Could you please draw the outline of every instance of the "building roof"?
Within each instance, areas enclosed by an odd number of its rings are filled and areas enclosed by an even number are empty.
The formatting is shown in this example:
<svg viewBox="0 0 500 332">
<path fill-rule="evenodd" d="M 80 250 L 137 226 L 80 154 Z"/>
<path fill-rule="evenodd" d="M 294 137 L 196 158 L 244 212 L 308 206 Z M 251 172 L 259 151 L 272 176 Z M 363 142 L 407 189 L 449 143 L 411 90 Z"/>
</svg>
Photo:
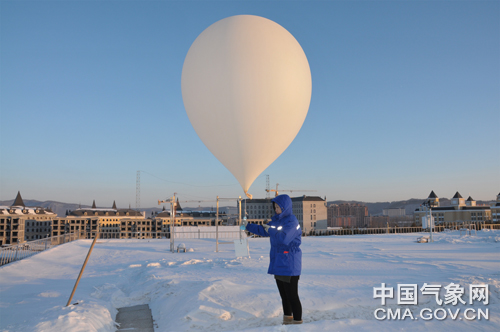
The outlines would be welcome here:
<svg viewBox="0 0 500 332">
<path fill-rule="evenodd" d="M 244 202 L 248 204 L 249 203 L 270 203 L 272 199 L 270 198 L 268 199 L 244 199 L 243 198 L 242 203 Z"/>
<path fill-rule="evenodd" d="M 130 209 L 113 209 L 93 208 L 86 208 L 82 209 L 78 209 L 73 211 L 70 211 L 69 216 L 106 216 L 142 216 L 142 213 L 138 211 Z"/>
<path fill-rule="evenodd" d="M 304 196 L 296 197 L 291 197 L 292 202 L 309 201 L 324 201 L 326 200 L 318 196 L 310 196 L 302 195 Z M 243 199 L 242 202 L 251 203 L 270 203 L 273 198 L 268 198 L 270 199 Z"/>
<path fill-rule="evenodd" d="M 303 201 L 325 201 L 324 199 L 318 196 L 307 196 L 306 195 L 299 197 L 295 197 L 291 198 L 292 202 Z"/>
<path fill-rule="evenodd" d="M 18 197 L 21 201 L 17 201 L 17 197 L 16 200 L 15 205 L 10 206 L 0 206 L 0 215 L 15 215 L 24 216 L 28 217 L 34 215 L 46 215 L 51 217 L 58 216 L 48 208 L 38 207 L 26 207 L 22 201 L 19 195 Z"/>
<path fill-rule="evenodd" d="M 459 194 L 458 190 L 453 197 L 454 199 L 457 198 L 464 198 Z"/>
<path fill-rule="evenodd" d="M 68 216 L 128 216 L 143 216 L 142 212 L 130 208 L 124 209 L 117 209 L 116 202 L 114 199 L 112 208 L 97 208 L 94 200 L 91 208 L 80 208 L 69 212 Z"/>
<path fill-rule="evenodd" d="M 482 205 L 480 206 L 466 206 L 461 209 L 465 210 L 490 210 L 491 208 L 490 206 Z"/>
<path fill-rule="evenodd" d="M 17 195 L 12 205 L 13 206 L 21 206 L 25 207 L 25 205 L 19 191 L 18 191 Z"/>
<path fill-rule="evenodd" d="M 433 190 L 432 190 L 428 197 L 429 198 L 438 198 L 436 194 L 435 194 Z"/>
<path fill-rule="evenodd" d="M 169 217 L 170 215 L 170 211 L 162 210 L 164 211 L 162 211 L 157 214 L 156 213 L 156 217 Z"/>
<path fill-rule="evenodd" d="M 37 207 L 38 206 L 28 207 L 26 206 L 21 196 L 19 190 L 13 203 L 10 207 L 8 206 L 0 206 L 0 215 L 21 215 L 25 216 L 34 215 L 41 215 L 56 216 L 49 208 Z"/>
<path fill-rule="evenodd" d="M 473 200 L 471 196 L 469 196 L 467 200 L 468 201 L 474 201 L 474 198 Z"/>
<path fill-rule="evenodd" d="M 188 211 L 184 212 L 177 212 L 176 215 L 177 218 L 182 217 L 215 217 L 216 215 L 216 211 Z M 158 217 L 163 218 L 170 217 L 170 211 L 165 210 L 160 212 L 155 216 Z M 223 214 L 219 213 L 219 218 L 223 219 L 222 218 Z"/>
<path fill-rule="evenodd" d="M 432 211 L 444 211 L 449 210 L 449 211 L 453 210 L 457 210 L 455 206 L 447 206 L 443 207 L 436 207 L 432 208 Z"/>
<path fill-rule="evenodd" d="M 436 207 L 432 208 L 432 211 L 454 211 L 473 210 L 490 210 L 491 207 L 489 206 L 484 205 L 480 206 L 459 206 L 461 207 L 454 206 Z M 420 210 L 418 209 L 414 210 L 418 212 Z"/>
</svg>

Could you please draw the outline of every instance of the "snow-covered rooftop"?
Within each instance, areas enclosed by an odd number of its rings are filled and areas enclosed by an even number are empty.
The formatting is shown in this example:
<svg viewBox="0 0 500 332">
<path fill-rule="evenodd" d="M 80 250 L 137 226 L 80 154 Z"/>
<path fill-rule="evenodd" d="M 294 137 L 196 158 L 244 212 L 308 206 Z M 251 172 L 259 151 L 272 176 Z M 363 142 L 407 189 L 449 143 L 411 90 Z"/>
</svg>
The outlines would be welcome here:
<svg viewBox="0 0 500 332">
<path fill-rule="evenodd" d="M 116 308 L 149 303 L 156 326 L 155 331 L 399 331 L 498 331 L 500 324 L 500 300 L 499 257 L 500 231 L 479 231 L 476 236 L 461 237 L 459 232 L 441 233 L 434 234 L 435 243 L 416 243 L 416 238 L 424 234 L 396 234 L 314 237 L 302 238 L 303 268 L 299 284 L 299 293 L 302 301 L 304 325 L 280 326 L 282 313 L 280 300 L 273 276 L 267 275 L 269 259 L 269 238 L 249 239 L 251 258 L 235 258 L 233 245 L 219 245 L 220 253 L 215 253 L 215 240 L 205 239 L 176 240 L 176 244 L 183 242 L 192 252 L 170 254 L 168 240 L 98 240 L 72 302 L 79 305 L 65 306 L 90 245 L 91 240 L 81 240 L 62 245 L 20 261 L 0 267 L 2 286 L 0 290 L 0 303 L 1 309 L 0 330 L 17 331 L 115 331 Z M 462 297 L 466 304 L 436 304 L 435 296 L 418 294 L 418 305 L 396 305 L 398 284 L 416 284 L 420 290 L 424 283 L 442 286 L 440 299 L 445 300 L 445 286 L 455 283 L 466 290 Z M 374 311 L 380 308 L 386 309 L 409 308 L 416 319 L 386 320 L 375 320 Z M 483 284 L 489 287 L 489 305 L 480 302 L 469 303 L 469 288 L 470 284 Z M 423 320 L 419 312 L 428 307 L 433 312 L 441 308 L 444 312 L 460 310 L 457 318 Z M 381 283 L 394 288 L 394 298 L 388 298 L 386 305 L 381 305 L 381 299 L 373 297 L 374 287 L 381 287 Z M 489 319 L 465 320 L 463 311 L 468 308 L 489 310 Z"/>
<path fill-rule="evenodd" d="M 41 207 L 34 207 L 12 206 L 0 206 L 0 213 L 4 214 L 5 215 L 13 214 L 20 215 L 37 215 L 41 214 L 54 215 L 56 214 L 52 212 Z M 35 211 L 39 211 L 38 213 Z"/>
</svg>

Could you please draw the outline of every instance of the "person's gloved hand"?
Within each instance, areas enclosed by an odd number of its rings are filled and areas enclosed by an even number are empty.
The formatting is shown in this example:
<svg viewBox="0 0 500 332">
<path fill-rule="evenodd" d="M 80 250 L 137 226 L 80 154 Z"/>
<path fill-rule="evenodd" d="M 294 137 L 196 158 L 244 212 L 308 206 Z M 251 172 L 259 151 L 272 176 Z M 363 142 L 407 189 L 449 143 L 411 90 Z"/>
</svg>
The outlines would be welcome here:
<svg viewBox="0 0 500 332">
<path fill-rule="evenodd" d="M 263 226 L 266 232 L 268 232 L 268 230 L 270 227 L 270 225 L 266 224 L 261 225 Z"/>
<path fill-rule="evenodd" d="M 247 226 L 248 222 L 246 218 L 247 217 L 244 217 L 240 226 L 241 231 L 242 230 L 245 230 L 246 228 L 246 224 Z"/>
</svg>

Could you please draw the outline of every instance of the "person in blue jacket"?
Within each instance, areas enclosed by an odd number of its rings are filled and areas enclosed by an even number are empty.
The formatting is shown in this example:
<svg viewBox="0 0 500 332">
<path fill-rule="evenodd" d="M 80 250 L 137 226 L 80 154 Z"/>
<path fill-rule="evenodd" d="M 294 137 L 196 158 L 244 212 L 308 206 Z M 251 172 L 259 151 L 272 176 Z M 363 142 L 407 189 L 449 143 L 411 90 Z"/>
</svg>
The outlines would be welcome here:
<svg viewBox="0 0 500 332">
<path fill-rule="evenodd" d="M 270 237 L 271 248 L 270 251 L 270 261 L 268 274 L 274 274 L 282 302 L 284 315 L 283 324 L 302 324 L 302 308 L 298 293 L 298 283 L 301 272 L 301 267 L 302 253 L 300 248 L 302 231 L 297 219 L 292 212 L 292 199 L 287 195 L 279 195 L 272 200 L 275 214 L 267 225 L 248 224 L 245 219 L 242 225 L 246 226 L 246 230 L 259 236 Z"/>
</svg>

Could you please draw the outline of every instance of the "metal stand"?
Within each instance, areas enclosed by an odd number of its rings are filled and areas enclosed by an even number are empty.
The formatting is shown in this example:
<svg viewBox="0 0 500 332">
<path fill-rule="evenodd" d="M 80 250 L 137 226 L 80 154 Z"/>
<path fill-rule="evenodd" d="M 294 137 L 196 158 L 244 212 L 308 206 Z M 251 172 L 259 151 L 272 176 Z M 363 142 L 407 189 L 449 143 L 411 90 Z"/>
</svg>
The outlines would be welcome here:
<svg viewBox="0 0 500 332">
<path fill-rule="evenodd" d="M 158 205 L 169 202 L 170 204 L 170 250 L 173 254 L 175 251 L 175 226 L 176 202 L 176 193 L 174 193 L 173 197 L 167 200 L 158 200 Z"/>
<path fill-rule="evenodd" d="M 241 197 L 240 195 L 238 199 L 239 211 L 239 215 L 238 226 L 241 226 L 242 219 L 241 214 Z M 244 231 L 240 229 L 240 242 L 242 239 L 242 232 Z"/>
<path fill-rule="evenodd" d="M 217 201 L 216 208 L 217 206 L 216 215 L 216 252 L 218 252 L 218 245 L 221 244 L 231 244 L 235 243 L 232 241 L 230 242 L 226 241 L 220 242 L 219 240 L 218 233 L 218 229 L 219 209 L 219 201 L 222 200 L 232 200 L 235 198 L 219 198 L 219 196 L 217 196 Z M 239 214 L 238 221 L 238 225 L 241 225 L 241 196 L 239 196 L 238 199 Z M 242 236 L 242 230 L 240 230 L 240 242 L 243 237 Z"/>
</svg>

